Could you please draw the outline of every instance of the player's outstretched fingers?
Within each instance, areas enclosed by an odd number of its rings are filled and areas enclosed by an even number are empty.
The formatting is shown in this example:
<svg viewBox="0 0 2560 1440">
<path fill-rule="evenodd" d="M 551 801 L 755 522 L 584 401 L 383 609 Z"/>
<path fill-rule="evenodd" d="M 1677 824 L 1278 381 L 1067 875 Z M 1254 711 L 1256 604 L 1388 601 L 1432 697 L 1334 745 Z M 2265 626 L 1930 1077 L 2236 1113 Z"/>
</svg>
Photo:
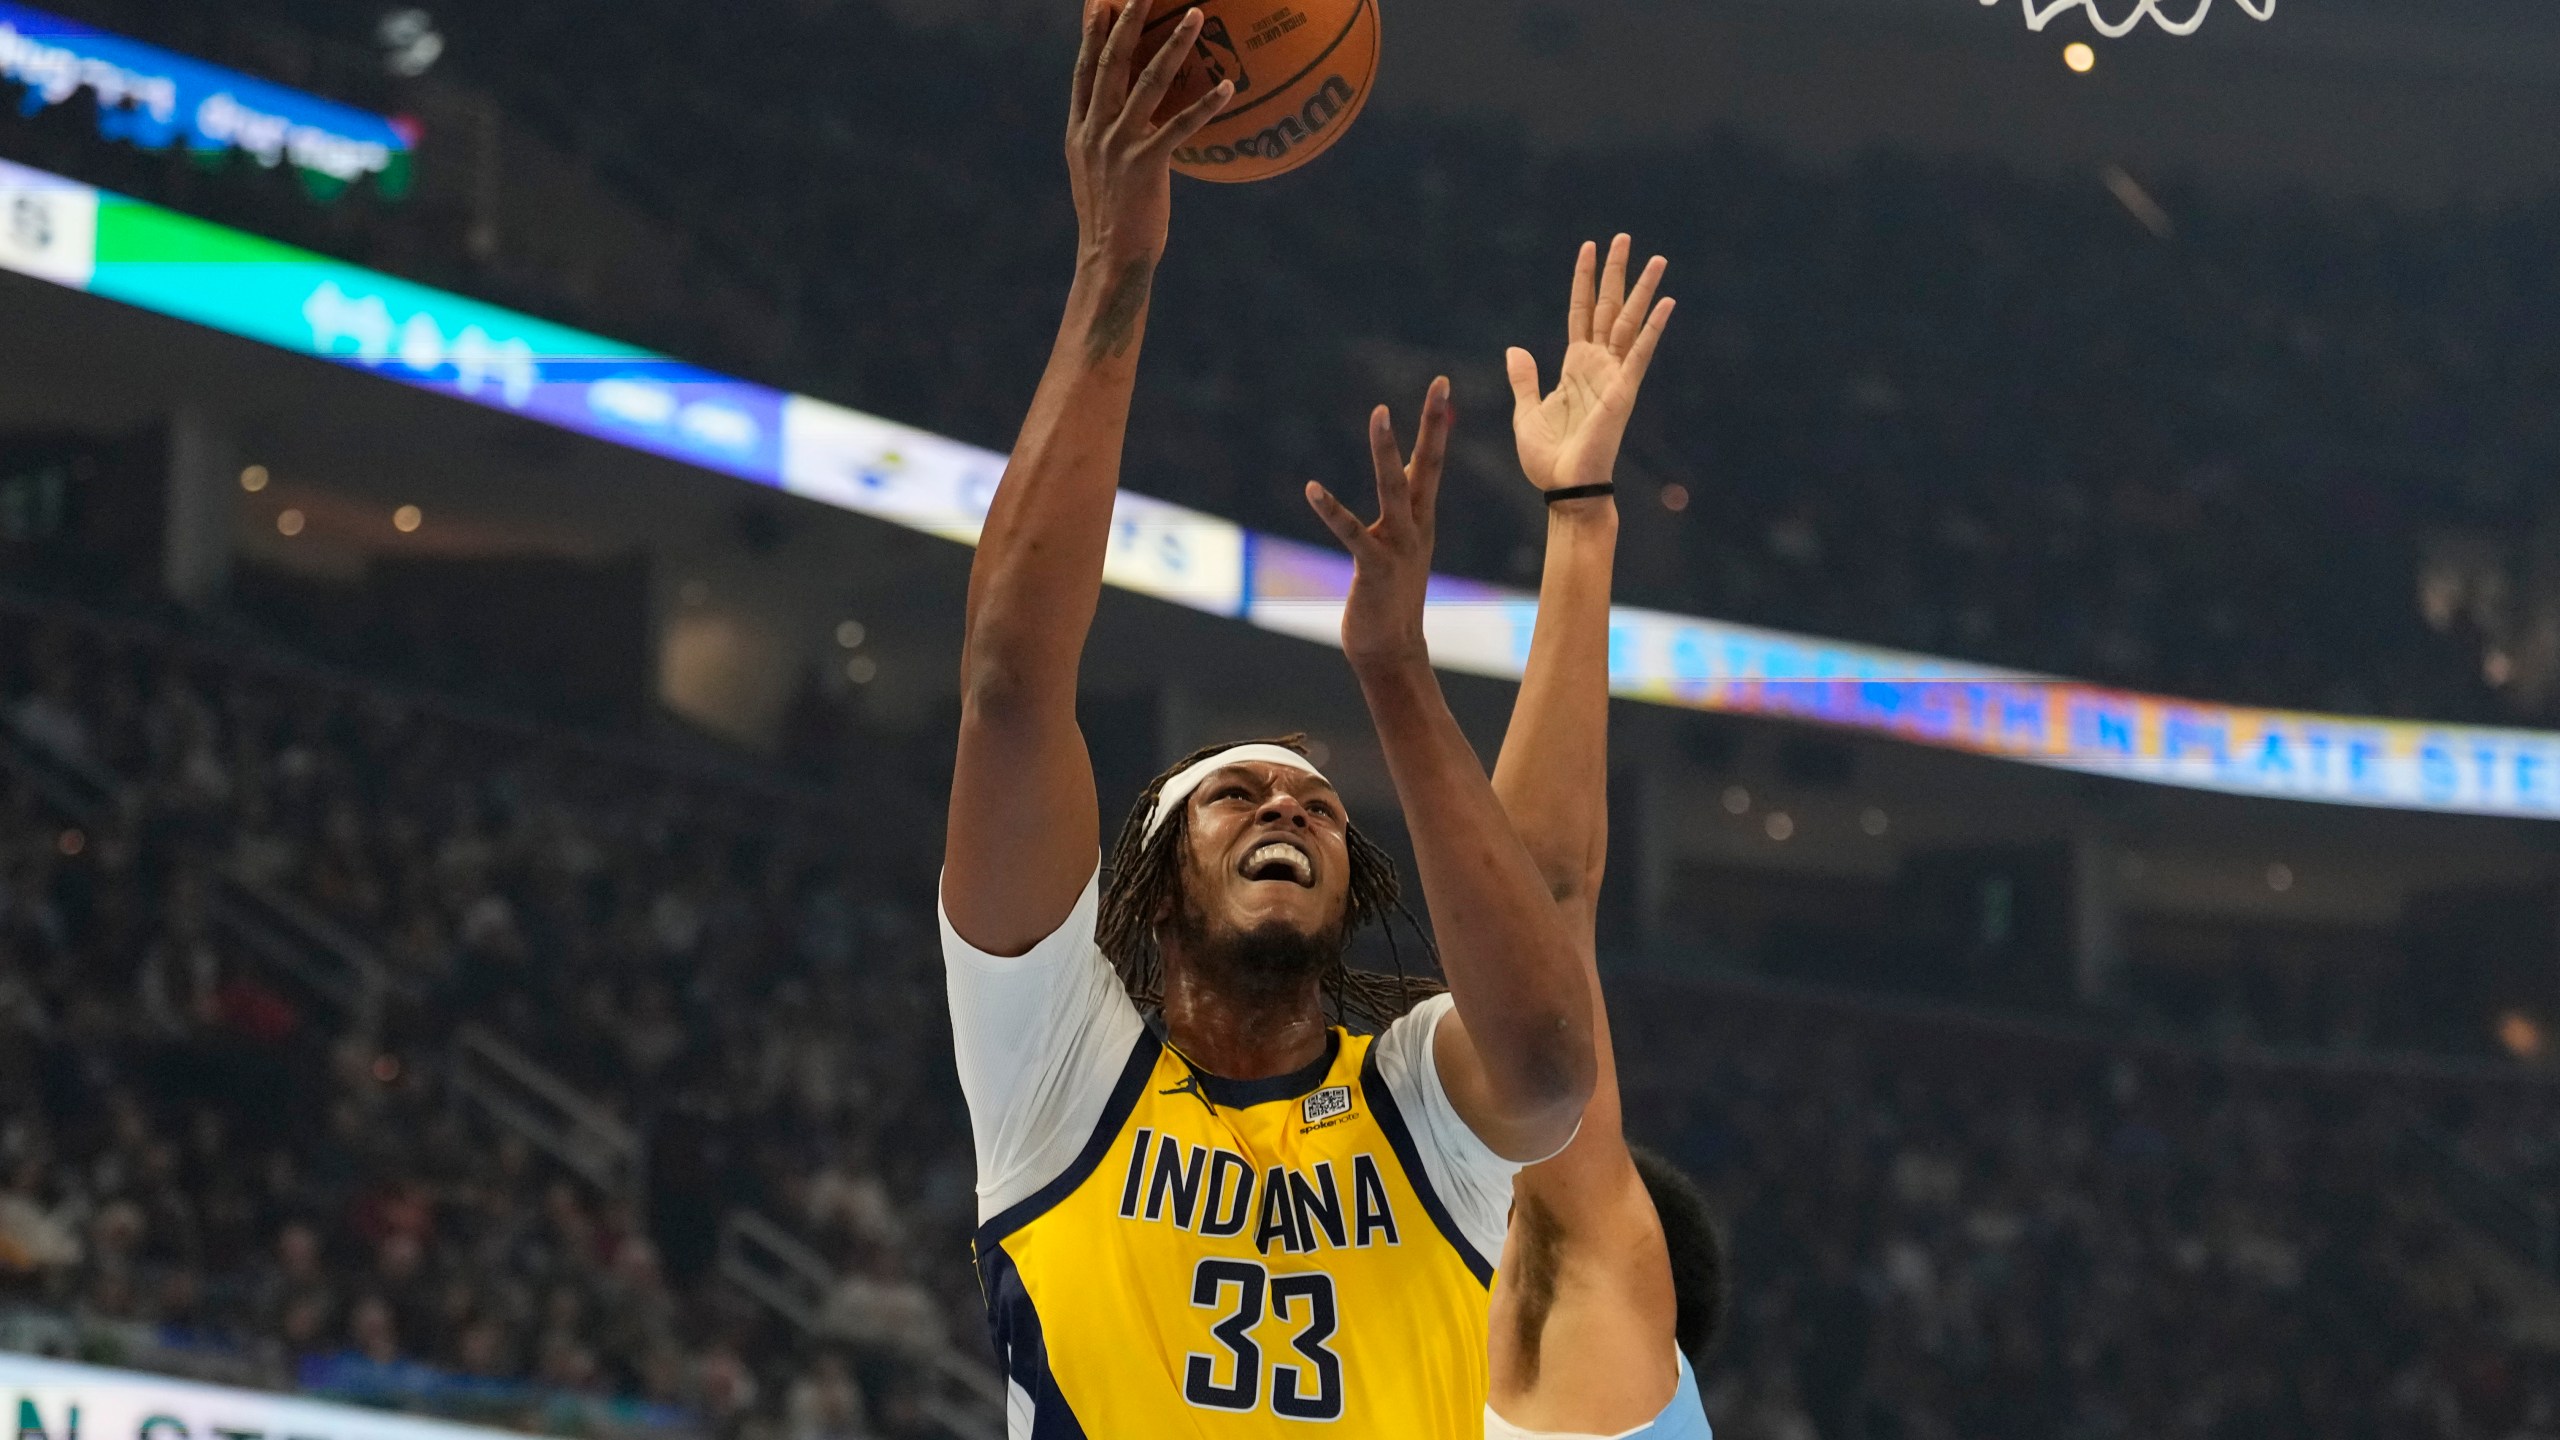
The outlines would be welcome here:
<svg viewBox="0 0 2560 1440">
<path fill-rule="evenodd" d="M 1673 299 L 1665 297 L 1653 306 L 1644 326 L 1631 346 L 1616 385 L 1628 402 L 1632 403 L 1634 392 L 1640 386 L 1676 305 Z"/>
<path fill-rule="evenodd" d="M 1409 469 L 1412 514 L 1427 534 L 1436 512 L 1436 498 L 1455 417 L 1450 381 L 1444 376 L 1436 378 L 1427 393 L 1415 449 Z"/>
<path fill-rule="evenodd" d="M 1088 0 L 1084 13 L 1080 45 L 1072 78 L 1070 123 L 1079 126 L 1089 110 L 1098 50 L 1110 8 L 1103 0 Z"/>
<path fill-rule="evenodd" d="M 1363 552 L 1368 538 L 1367 527 L 1319 482 L 1308 481 L 1305 490 L 1306 498 L 1315 514 L 1355 558 Z"/>
<path fill-rule="evenodd" d="M 1183 13 L 1172 33 L 1140 73 L 1130 92 L 1128 103 L 1121 117 L 1121 124 L 1143 130 L 1153 126 L 1154 117 L 1182 65 L 1189 56 L 1204 22 L 1205 12 L 1195 7 Z"/>
<path fill-rule="evenodd" d="M 1131 77 L 1149 0 L 1125 0 L 1106 34 L 1096 69 L 1093 94 L 1095 103 L 1105 107 L 1105 120 L 1115 120 L 1125 111 Z"/>
<path fill-rule="evenodd" d="M 1605 345 L 1613 334 L 1620 314 L 1625 307 L 1627 266 L 1631 247 L 1631 237 L 1624 232 L 1613 237 L 1599 281 L 1589 338 Z"/>
<path fill-rule="evenodd" d="M 1598 251 L 1595 243 L 1585 241 L 1578 254 L 1569 304 L 1568 346 L 1591 338 L 1591 322 L 1596 284 Z"/>
<path fill-rule="evenodd" d="M 1233 79 L 1222 80 L 1205 95 L 1177 114 L 1158 130 L 1151 143 L 1157 150 L 1169 152 L 1191 139 L 1217 116 L 1233 98 L 1235 91 Z"/>
<path fill-rule="evenodd" d="M 1537 363 L 1531 352 L 1519 347 L 1511 347 L 1505 353 L 1506 371 L 1515 400 L 1516 409 L 1521 412 L 1534 412 L 1543 402 Z"/>
<path fill-rule="evenodd" d="M 1391 526 L 1410 514 L 1410 484 L 1403 455 L 1396 441 L 1389 407 L 1382 404 L 1375 408 L 1370 420 L 1369 437 L 1380 506 L 1380 521 Z"/>
<path fill-rule="evenodd" d="M 1649 319 L 1651 306 L 1668 266 L 1667 257 L 1655 256 L 1650 260 L 1639 278 L 1608 339 L 1609 349 L 1622 359 L 1627 356 L 1645 321 Z"/>
</svg>

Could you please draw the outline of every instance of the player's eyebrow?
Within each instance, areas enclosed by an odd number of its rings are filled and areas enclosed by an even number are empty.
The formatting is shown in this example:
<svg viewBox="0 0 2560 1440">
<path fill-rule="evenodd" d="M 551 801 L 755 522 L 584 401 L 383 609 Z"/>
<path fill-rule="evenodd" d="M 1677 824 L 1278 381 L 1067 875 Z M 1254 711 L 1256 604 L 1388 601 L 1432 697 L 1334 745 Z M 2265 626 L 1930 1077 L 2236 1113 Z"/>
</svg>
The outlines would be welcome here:
<svg viewBox="0 0 2560 1440">
<path fill-rule="evenodd" d="M 1275 778 L 1256 768 L 1255 762 L 1246 761 L 1223 767 L 1212 772 L 1200 782 L 1195 794 L 1208 798 L 1215 787 L 1237 778 L 1248 779 L 1264 790 L 1286 790 L 1300 794 L 1298 787 L 1304 786 L 1304 793 L 1319 793 L 1341 804 L 1340 790 L 1325 776 L 1288 769 Z"/>
<path fill-rule="evenodd" d="M 1198 786 L 1199 792 L 1205 794 L 1221 784 L 1238 779 L 1245 779 L 1260 783 L 1262 777 L 1247 764 L 1239 763 L 1219 768 L 1203 779 Z"/>
</svg>

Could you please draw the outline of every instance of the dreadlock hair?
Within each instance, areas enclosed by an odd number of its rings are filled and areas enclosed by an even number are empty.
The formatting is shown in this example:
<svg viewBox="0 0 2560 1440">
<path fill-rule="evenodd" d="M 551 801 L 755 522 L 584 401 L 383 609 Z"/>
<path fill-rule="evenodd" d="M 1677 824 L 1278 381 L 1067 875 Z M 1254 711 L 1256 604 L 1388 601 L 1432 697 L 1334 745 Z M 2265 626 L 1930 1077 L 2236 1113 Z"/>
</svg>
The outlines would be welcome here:
<svg viewBox="0 0 2560 1440">
<path fill-rule="evenodd" d="M 1163 995 L 1162 956 L 1157 931 L 1161 918 L 1183 903 L 1182 882 L 1188 843 L 1188 806 L 1179 807 L 1149 839 L 1146 823 L 1165 784 L 1189 766 L 1234 746 L 1222 743 L 1193 752 L 1151 780 L 1132 808 L 1107 859 L 1096 941 L 1113 963 L 1129 995 L 1144 1008 L 1161 1007 Z M 1395 942 L 1393 920 L 1399 917 L 1416 932 L 1437 970 L 1437 947 L 1401 899 L 1401 880 L 1392 857 L 1354 825 L 1346 830 L 1350 876 L 1343 940 L 1376 923 L 1385 929 L 1395 974 L 1352 969 L 1340 958 L 1321 977 L 1322 992 L 1338 1024 L 1379 1032 L 1418 1003 L 1446 988 L 1433 978 L 1407 974 Z M 1307 754 L 1304 734 L 1293 734 L 1259 742 Z"/>
</svg>

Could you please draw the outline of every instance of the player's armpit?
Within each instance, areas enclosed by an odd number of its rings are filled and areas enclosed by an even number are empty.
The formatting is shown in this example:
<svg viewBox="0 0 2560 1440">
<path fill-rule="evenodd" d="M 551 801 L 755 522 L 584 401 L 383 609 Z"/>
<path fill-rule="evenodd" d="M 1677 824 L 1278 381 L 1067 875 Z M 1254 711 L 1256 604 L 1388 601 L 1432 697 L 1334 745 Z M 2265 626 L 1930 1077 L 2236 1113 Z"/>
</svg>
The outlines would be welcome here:
<svg viewBox="0 0 2560 1440">
<path fill-rule="evenodd" d="M 1589 1166 L 1572 1194 L 1562 1194 L 1553 1180 L 1518 1190 L 1489 1327 L 1490 1402 L 1504 1420 L 1533 1431 L 1614 1434 L 1646 1424 L 1670 1401 L 1680 1382 L 1672 1341 L 1679 1313 L 1661 1224 L 1631 1160 L 1615 1166 Z"/>
</svg>

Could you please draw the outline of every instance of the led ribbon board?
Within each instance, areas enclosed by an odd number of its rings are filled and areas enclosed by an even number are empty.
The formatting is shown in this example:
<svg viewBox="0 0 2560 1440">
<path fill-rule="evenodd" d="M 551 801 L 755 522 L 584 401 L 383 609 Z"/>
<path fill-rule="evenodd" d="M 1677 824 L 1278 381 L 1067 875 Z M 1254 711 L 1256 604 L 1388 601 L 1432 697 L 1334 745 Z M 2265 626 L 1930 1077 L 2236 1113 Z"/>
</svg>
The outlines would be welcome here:
<svg viewBox="0 0 2560 1440">
<path fill-rule="evenodd" d="M 20 166 L 0 164 L 0 267 L 970 544 L 976 541 L 1006 457 L 825 402 L 739 381 L 665 357 L 243 234 Z M 2560 734 L 2274 711 L 2138 694 L 1954 661 L 1622 606 L 1613 613 L 1610 672 L 1617 695 L 1687 708 L 1803 720 L 1960 751 L 2182 788 L 2413 810 L 2560 819 Z M 1323 643 L 1335 642 L 1351 564 L 1338 553 L 1247 531 L 1218 517 L 1123 491 L 1116 505 L 1105 576 L 1115 586 Z M 1478 582 L 1435 576 L 1427 620 L 1435 662 L 1449 669 L 1510 680 L 1522 675 L 1535 614 L 1534 595 Z"/>
<path fill-rule="evenodd" d="M 405 281 L 25 167 L 0 162 L 0 267 L 587 435 L 795 493 L 965 543 L 975 542 L 1005 457 L 859 412 L 730 378 L 659 354 Z M 1105 575 L 1123 587 L 1228 617 L 1244 613 L 1246 535 L 1241 528 L 1216 517 L 1124 491 L 1117 504 Z"/>
<path fill-rule="evenodd" d="M 27 114 L 67 102 L 85 88 L 96 98 L 102 134 L 155 150 L 181 143 L 201 153 L 240 151 L 269 167 L 288 162 L 336 187 L 373 177 L 387 194 L 405 191 L 414 138 L 400 122 L 12 3 L 0 0 L 0 76 L 25 87 L 20 109 Z"/>
</svg>

